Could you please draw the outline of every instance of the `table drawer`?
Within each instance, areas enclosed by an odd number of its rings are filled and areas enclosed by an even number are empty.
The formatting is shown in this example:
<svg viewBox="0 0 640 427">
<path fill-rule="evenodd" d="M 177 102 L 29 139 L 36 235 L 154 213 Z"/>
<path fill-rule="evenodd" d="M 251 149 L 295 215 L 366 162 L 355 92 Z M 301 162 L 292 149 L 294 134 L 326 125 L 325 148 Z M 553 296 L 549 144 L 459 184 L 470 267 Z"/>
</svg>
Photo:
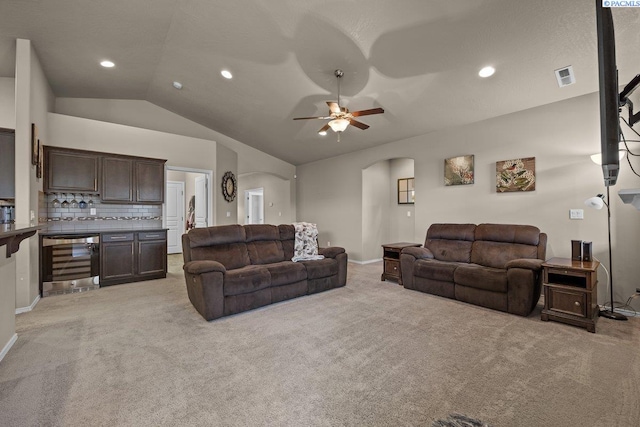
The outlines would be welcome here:
<svg viewBox="0 0 640 427">
<path fill-rule="evenodd" d="M 559 288 L 550 287 L 548 290 L 548 295 L 549 299 L 548 306 L 550 310 L 575 315 L 583 317 L 587 317 L 587 304 L 586 293 Z"/>
<path fill-rule="evenodd" d="M 101 242 L 103 243 L 108 242 L 112 242 L 133 241 L 134 239 L 134 234 L 135 233 L 132 232 L 128 233 L 119 233 L 107 234 L 103 233 L 101 237 Z"/>
<path fill-rule="evenodd" d="M 387 275 L 399 276 L 399 271 L 400 267 L 399 265 L 399 261 L 391 260 L 385 260 L 384 271 Z"/>
<path fill-rule="evenodd" d="M 138 239 L 141 240 L 165 240 L 166 238 L 166 231 L 156 231 L 154 232 L 138 232 Z"/>
</svg>

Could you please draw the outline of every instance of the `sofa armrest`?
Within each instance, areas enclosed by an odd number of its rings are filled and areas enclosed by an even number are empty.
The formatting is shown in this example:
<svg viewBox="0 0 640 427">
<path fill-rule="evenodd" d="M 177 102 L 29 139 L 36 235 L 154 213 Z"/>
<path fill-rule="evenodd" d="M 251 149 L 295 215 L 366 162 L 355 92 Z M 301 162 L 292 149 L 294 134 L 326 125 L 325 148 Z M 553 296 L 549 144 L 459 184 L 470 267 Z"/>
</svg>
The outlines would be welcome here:
<svg viewBox="0 0 640 427">
<path fill-rule="evenodd" d="M 200 261 L 191 261 L 184 265 L 183 268 L 185 272 L 191 274 L 198 275 L 211 272 L 215 272 L 226 273 L 226 268 L 222 264 L 216 261 L 210 260 L 204 260 Z"/>
<path fill-rule="evenodd" d="M 318 255 L 322 255 L 326 258 L 336 258 L 336 256 L 342 253 L 345 253 L 345 249 L 341 247 L 328 247 L 324 248 L 319 248 L 318 251 Z"/>
<path fill-rule="evenodd" d="M 539 259 L 515 259 L 507 262 L 506 267 L 507 269 L 514 268 L 519 268 L 528 269 L 532 270 L 537 271 L 541 270 L 541 266 L 544 261 Z"/>
<path fill-rule="evenodd" d="M 417 259 L 433 259 L 434 257 L 433 253 L 427 248 L 421 247 L 406 247 L 402 249 L 401 254 L 406 255 L 410 255 Z"/>
</svg>

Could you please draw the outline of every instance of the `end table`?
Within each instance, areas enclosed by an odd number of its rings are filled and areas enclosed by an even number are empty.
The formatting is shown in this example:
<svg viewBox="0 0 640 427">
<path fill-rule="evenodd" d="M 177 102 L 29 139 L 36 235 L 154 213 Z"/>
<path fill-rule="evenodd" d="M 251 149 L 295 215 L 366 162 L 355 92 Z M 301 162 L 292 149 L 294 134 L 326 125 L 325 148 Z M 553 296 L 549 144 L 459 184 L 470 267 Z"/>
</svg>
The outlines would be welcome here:
<svg viewBox="0 0 640 427">
<path fill-rule="evenodd" d="M 545 321 L 552 320 L 586 328 L 590 332 L 594 333 L 599 311 L 597 303 L 597 269 L 600 263 L 595 258 L 592 262 L 577 261 L 565 258 L 552 258 L 542 264 L 543 271 L 544 305 L 541 315 L 541 320 Z"/>
<path fill-rule="evenodd" d="M 419 247 L 423 245 L 416 243 L 400 242 L 398 243 L 382 244 L 383 252 L 383 257 L 384 267 L 381 279 L 383 281 L 390 279 L 396 280 L 400 286 L 402 283 L 402 279 L 399 260 L 402 249 L 406 247 Z"/>
</svg>

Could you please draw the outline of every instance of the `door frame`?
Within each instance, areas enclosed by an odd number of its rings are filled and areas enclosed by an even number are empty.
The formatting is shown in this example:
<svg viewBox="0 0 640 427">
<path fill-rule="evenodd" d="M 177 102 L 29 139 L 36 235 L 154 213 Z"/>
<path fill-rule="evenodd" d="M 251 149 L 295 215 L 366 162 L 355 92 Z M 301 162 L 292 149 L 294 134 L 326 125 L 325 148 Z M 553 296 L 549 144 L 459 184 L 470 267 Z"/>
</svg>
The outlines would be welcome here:
<svg viewBox="0 0 640 427">
<path fill-rule="evenodd" d="M 245 224 L 264 224 L 265 209 L 264 208 L 264 187 L 259 187 L 245 190 Z M 261 195 L 262 205 L 261 209 L 262 213 L 262 222 L 253 222 L 251 217 L 253 210 L 253 202 L 251 196 L 258 194 Z"/>
<path fill-rule="evenodd" d="M 208 183 L 212 183 L 213 170 L 200 169 L 167 165 L 165 165 L 165 192 L 166 190 L 166 184 L 167 180 L 166 175 L 167 170 L 177 171 L 181 172 L 198 173 L 206 175 Z M 208 224 L 215 224 L 214 209 L 214 204 L 213 185 L 208 185 L 207 192 L 208 199 L 207 208 L 207 218 Z M 163 227 L 166 228 L 166 201 L 162 206 L 162 210 L 163 214 L 162 219 Z"/>
</svg>

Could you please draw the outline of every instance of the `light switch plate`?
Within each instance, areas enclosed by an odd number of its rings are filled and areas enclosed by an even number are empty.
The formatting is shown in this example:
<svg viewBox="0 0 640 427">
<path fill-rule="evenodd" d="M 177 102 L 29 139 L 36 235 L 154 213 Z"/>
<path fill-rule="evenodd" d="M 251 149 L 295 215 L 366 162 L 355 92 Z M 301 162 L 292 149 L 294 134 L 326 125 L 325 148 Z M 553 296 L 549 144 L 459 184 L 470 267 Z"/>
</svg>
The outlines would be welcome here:
<svg viewBox="0 0 640 427">
<path fill-rule="evenodd" d="M 584 210 L 582 209 L 570 209 L 570 219 L 584 219 Z"/>
</svg>

